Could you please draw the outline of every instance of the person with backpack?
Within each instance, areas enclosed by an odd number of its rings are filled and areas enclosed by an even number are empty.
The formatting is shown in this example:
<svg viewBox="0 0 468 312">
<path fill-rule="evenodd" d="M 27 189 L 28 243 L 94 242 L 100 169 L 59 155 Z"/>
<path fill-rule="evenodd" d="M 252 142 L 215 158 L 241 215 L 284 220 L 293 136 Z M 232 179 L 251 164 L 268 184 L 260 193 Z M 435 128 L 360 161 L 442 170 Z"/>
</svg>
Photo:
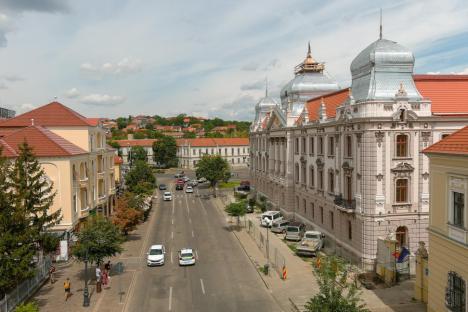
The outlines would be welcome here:
<svg viewBox="0 0 468 312">
<path fill-rule="evenodd" d="M 67 277 L 66 281 L 64 283 L 64 287 L 66 296 L 65 301 L 69 300 L 68 299 L 71 295 L 71 283 L 68 277 Z"/>
</svg>

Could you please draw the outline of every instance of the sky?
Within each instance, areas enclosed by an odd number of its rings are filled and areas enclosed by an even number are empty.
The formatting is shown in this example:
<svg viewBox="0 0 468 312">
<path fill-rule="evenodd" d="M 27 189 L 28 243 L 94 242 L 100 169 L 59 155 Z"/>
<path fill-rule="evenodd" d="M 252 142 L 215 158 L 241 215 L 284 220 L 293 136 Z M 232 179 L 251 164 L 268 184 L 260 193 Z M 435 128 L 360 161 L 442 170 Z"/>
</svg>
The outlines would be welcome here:
<svg viewBox="0 0 468 312">
<path fill-rule="evenodd" d="M 89 117 L 114 117 L 141 114 L 170 116 L 182 113 L 191 115 L 239 120 L 253 120 L 255 103 L 265 94 L 265 81 L 268 77 L 270 95 L 279 99 L 279 91 L 293 76 L 293 68 L 305 58 L 309 40 L 314 59 L 325 63 L 327 74 L 336 79 L 341 87 L 348 87 L 350 83 L 349 64 L 358 53 L 378 38 L 380 7 L 383 12 L 383 37 L 397 42 L 413 51 L 416 59 L 415 73 L 468 73 L 468 3 L 464 0 L 387 1 L 353 0 L 265 0 L 187 0 L 183 1 L 135 0 L 0 0 L 0 107 L 10 108 L 20 113 L 56 100 Z"/>
</svg>

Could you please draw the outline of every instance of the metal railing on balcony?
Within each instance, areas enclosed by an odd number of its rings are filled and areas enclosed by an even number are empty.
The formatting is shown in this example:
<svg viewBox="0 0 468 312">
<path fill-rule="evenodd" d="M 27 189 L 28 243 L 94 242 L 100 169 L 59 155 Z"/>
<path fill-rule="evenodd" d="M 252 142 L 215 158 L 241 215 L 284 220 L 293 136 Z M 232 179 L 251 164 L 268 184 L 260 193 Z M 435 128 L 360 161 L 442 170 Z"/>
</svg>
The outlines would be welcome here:
<svg viewBox="0 0 468 312">
<path fill-rule="evenodd" d="M 351 199 L 351 200 L 343 198 L 342 194 L 338 194 L 340 195 L 335 195 L 334 202 L 335 205 L 340 209 L 351 210 L 355 210 L 356 208 L 356 201 L 355 199 Z"/>
</svg>

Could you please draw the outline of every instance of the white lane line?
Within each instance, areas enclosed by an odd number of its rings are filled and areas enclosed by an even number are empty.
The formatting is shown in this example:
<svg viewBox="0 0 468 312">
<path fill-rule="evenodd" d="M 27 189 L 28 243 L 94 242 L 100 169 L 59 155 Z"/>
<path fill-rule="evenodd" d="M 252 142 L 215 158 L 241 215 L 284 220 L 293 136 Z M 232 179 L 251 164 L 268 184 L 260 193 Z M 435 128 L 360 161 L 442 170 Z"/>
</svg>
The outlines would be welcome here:
<svg viewBox="0 0 468 312">
<path fill-rule="evenodd" d="M 171 263 L 173 263 L 173 255 L 171 250 L 170 255 Z"/>
<path fill-rule="evenodd" d="M 169 296 L 169 305 L 168 310 L 171 311 L 172 309 L 172 289 L 174 288 L 170 287 Z"/>
<path fill-rule="evenodd" d="M 201 286 L 202 292 L 205 296 L 205 291 L 204 284 L 202 279 L 200 279 Z"/>
<path fill-rule="evenodd" d="M 194 235 L 194 231 L 192 229 L 192 237 L 196 237 Z"/>
<path fill-rule="evenodd" d="M 175 238 L 174 237 L 174 232 L 172 230 L 171 235 L 171 239 Z"/>
<path fill-rule="evenodd" d="M 198 261 L 199 259 L 199 258 L 197 250 L 195 250 L 196 258 Z"/>
<path fill-rule="evenodd" d="M 202 211 L 203 211 L 206 216 L 207 214 L 207 212 L 205 207 L 201 199 L 199 197 L 199 201 L 202 207 Z"/>
<path fill-rule="evenodd" d="M 189 222 L 191 225 L 192 221 L 191 218 L 189 218 Z"/>
<path fill-rule="evenodd" d="M 172 226 L 174 223 L 174 219 L 172 219 L 171 222 Z"/>
</svg>

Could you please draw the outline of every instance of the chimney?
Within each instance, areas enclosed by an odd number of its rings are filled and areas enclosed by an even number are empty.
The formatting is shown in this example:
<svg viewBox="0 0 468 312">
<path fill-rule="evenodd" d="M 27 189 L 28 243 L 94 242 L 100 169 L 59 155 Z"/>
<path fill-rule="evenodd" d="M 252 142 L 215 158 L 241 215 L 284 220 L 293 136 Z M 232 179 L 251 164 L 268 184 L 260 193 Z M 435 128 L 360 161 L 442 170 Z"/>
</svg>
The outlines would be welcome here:
<svg viewBox="0 0 468 312">
<path fill-rule="evenodd" d="M 35 119 L 31 118 L 31 125 L 34 126 L 34 120 Z"/>
</svg>

